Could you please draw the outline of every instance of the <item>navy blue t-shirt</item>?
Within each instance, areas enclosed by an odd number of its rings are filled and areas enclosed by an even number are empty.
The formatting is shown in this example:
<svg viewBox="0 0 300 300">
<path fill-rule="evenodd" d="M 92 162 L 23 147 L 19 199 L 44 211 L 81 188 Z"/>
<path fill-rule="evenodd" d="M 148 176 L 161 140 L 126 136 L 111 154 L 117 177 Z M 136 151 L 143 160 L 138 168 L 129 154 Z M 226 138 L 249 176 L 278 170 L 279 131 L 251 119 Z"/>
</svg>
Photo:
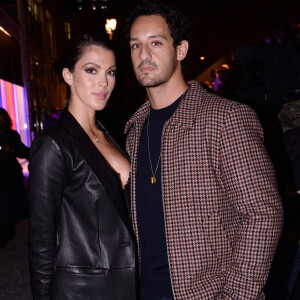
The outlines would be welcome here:
<svg viewBox="0 0 300 300">
<path fill-rule="evenodd" d="M 141 274 L 140 279 L 141 291 L 141 300 L 150 300 L 166 298 L 164 299 L 173 299 L 167 252 L 163 207 L 161 183 L 161 169 L 160 162 L 155 176 L 157 180 L 155 184 L 151 184 L 151 178 L 152 174 L 149 160 L 147 134 L 147 119 L 143 128 L 140 140 L 138 154 L 136 184 L 136 194 L 137 216 L 139 239 L 141 258 Z M 153 172 L 155 172 L 161 149 L 161 137 L 164 124 L 168 121 L 177 108 L 182 98 L 182 96 L 168 107 L 157 110 L 150 108 L 149 133 L 149 143 Z"/>
</svg>

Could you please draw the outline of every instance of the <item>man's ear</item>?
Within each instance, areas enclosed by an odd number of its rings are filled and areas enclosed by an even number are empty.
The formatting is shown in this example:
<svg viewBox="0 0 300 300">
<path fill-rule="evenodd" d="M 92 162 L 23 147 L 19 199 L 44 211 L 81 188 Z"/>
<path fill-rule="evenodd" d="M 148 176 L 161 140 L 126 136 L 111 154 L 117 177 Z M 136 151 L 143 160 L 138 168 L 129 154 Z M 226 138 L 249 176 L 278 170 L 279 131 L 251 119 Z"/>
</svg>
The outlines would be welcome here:
<svg viewBox="0 0 300 300">
<path fill-rule="evenodd" d="M 179 45 L 177 47 L 177 58 L 180 62 L 181 61 L 187 56 L 189 45 L 188 41 L 184 40 L 182 41 L 181 41 Z"/>
<path fill-rule="evenodd" d="M 73 75 L 68 68 L 63 68 L 62 73 L 63 78 L 65 82 L 69 85 L 72 85 L 73 81 Z"/>
</svg>

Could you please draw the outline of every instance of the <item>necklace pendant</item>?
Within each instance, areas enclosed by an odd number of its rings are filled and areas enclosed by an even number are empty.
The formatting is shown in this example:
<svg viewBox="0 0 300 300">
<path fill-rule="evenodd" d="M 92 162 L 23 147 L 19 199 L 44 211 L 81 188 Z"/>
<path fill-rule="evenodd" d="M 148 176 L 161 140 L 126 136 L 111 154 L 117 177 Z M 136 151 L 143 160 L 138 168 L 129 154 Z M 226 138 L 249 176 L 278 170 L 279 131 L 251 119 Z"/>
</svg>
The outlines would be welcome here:
<svg viewBox="0 0 300 300">
<path fill-rule="evenodd" d="M 156 182 L 156 177 L 155 176 L 151 176 L 151 184 L 155 184 Z"/>
<path fill-rule="evenodd" d="M 98 137 L 96 135 L 94 138 L 96 143 L 97 142 L 98 144 L 99 140 Z"/>
</svg>

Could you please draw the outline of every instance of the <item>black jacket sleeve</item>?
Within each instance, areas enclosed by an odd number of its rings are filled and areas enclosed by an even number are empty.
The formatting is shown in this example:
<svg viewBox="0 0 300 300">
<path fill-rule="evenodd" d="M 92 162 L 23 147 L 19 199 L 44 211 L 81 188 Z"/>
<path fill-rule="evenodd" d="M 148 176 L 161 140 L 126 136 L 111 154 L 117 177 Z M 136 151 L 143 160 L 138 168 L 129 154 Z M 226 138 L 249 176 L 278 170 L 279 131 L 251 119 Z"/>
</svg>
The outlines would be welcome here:
<svg viewBox="0 0 300 300">
<path fill-rule="evenodd" d="M 58 221 L 64 186 L 66 170 L 65 162 L 63 153 L 59 145 L 50 136 L 41 136 L 34 141 L 30 151 L 28 203 L 29 201 L 29 218 L 30 224 L 28 245 L 29 251 L 29 264 L 32 295 L 34 300 L 51 300 L 52 286 L 57 243 Z"/>
</svg>

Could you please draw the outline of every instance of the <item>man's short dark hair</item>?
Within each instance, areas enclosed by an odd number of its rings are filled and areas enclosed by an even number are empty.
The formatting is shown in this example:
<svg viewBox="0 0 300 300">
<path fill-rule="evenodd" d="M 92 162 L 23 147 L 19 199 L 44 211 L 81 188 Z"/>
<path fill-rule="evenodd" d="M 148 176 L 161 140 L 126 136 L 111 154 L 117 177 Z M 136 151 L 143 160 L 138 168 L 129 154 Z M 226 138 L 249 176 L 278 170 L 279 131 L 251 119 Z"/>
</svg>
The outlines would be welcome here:
<svg viewBox="0 0 300 300">
<path fill-rule="evenodd" d="M 173 5 L 162 2 L 163 1 L 144 0 L 137 5 L 131 12 L 127 20 L 126 29 L 127 38 L 130 39 L 130 33 L 131 27 L 133 23 L 137 18 L 141 16 L 160 15 L 165 18 L 169 28 L 172 37 L 174 41 L 174 47 L 178 46 L 182 40 L 186 40 L 190 43 L 191 34 L 191 30 L 190 23 L 186 16 L 176 7 Z"/>
</svg>

